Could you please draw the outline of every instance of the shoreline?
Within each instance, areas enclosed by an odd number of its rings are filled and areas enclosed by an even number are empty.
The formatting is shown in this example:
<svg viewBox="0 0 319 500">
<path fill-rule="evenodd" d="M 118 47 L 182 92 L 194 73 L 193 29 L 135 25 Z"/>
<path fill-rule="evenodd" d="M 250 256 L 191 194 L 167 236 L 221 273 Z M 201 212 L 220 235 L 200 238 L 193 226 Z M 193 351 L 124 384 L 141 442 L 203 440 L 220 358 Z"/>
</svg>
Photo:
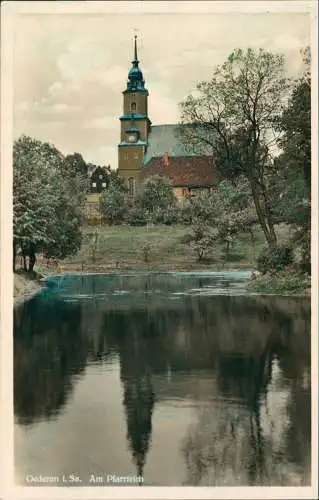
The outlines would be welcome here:
<svg viewBox="0 0 319 500">
<path fill-rule="evenodd" d="M 109 266 L 101 271 L 101 267 L 97 266 L 93 269 L 87 270 L 75 270 L 73 266 L 60 266 L 60 269 L 55 270 L 51 270 L 47 272 L 36 272 L 32 278 L 25 273 L 14 273 L 14 299 L 13 303 L 14 307 L 23 303 L 31 298 L 42 290 L 44 285 L 40 281 L 53 276 L 60 276 L 66 274 L 101 274 L 131 272 L 163 273 L 204 272 L 212 272 L 251 271 L 247 267 L 237 266 L 237 269 L 229 267 L 220 268 L 216 267 L 213 270 L 211 266 L 193 266 L 170 269 L 160 269 L 156 266 L 152 266 L 146 264 L 142 270 L 140 266 L 132 267 L 114 267 Z M 255 296 L 262 297 L 282 297 L 307 298 L 311 299 L 311 289 L 307 289 L 297 293 L 285 293 L 281 294 L 270 292 L 247 292 L 246 296 L 251 297 Z"/>
<path fill-rule="evenodd" d="M 29 277 L 27 277 L 25 273 L 14 273 L 14 288 L 13 305 L 14 307 L 22 304 L 31 298 L 39 292 L 40 292 L 43 286 L 40 282 L 41 276 L 37 275 L 32 279 Z"/>
</svg>

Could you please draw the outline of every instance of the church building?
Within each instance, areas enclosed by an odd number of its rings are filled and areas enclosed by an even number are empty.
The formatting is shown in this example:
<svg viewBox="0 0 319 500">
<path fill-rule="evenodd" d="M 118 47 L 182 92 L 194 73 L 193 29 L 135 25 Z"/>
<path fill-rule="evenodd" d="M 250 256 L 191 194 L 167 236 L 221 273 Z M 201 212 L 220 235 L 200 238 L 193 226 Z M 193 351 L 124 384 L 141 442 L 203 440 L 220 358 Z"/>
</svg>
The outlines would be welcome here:
<svg viewBox="0 0 319 500">
<path fill-rule="evenodd" d="M 152 125 L 148 112 L 148 103 L 149 93 L 146 87 L 142 72 L 140 68 L 137 53 L 137 42 L 135 35 L 134 46 L 134 56 L 131 69 L 129 70 L 126 88 L 123 92 L 123 113 L 120 119 L 121 126 L 120 141 L 118 148 L 118 174 L 124 181 L 132 196 L 136 193 L 140 184 L 152 175 L 160 175 L 168 178 L 173 188 L 176 197 L 180 199 L 187 195 L 192 195 L 200 191 L 214 190 L 218 183 L 218 175 L 214 163 L 212 155 L 207 153 L 198 154 L 187 151 L 181 137 L 181 126 L 177 124 Z"/>
</svg>

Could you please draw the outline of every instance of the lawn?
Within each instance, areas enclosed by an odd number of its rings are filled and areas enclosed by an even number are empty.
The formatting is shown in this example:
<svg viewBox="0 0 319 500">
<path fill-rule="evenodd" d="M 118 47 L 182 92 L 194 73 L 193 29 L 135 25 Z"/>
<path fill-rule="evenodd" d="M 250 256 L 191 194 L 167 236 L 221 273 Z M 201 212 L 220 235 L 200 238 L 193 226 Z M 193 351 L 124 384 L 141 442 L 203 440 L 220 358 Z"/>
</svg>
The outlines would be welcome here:
<svg viewBox="0 0 319 500">
<path fill-rule="evenodd" d="M 256 254 L 264 244 L 264 237 L 261 231 L 256 231 L 253 245 L 249 235 L 241 235 L 227 262 L 222 257 L 222 249 L 220 245 L 216 245 L 204 261 L 198 261 L 195 252 L 187 240 L 187 236 L 190 232 L 190 227 L 176 226 L 134 227 L 123 225 L 119 226 L 104 226 L 96 228 L 88 227 L 83 229 L 83 243 L 81 249 L 76 255 L 61 262 L 62 269 L 83 270 L 102 270 L 106 268 L 125 269 L 172 270 L 184 270 L 202 268 L 218 269 L 224 267 L 229 268 L 254 267 Z M 97 231 L 97 242 L 94 244 L 94 235 Z M 148 262 L 145 258 L 147 253 Z"/>
</svg>

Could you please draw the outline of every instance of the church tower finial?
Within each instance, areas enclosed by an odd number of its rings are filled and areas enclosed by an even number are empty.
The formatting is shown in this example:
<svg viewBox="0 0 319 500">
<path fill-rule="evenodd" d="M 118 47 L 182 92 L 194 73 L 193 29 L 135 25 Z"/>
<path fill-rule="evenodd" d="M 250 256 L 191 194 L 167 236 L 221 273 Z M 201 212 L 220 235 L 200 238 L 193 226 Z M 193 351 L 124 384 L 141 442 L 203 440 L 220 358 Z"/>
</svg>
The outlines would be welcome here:
<svg viewBox="0 0 319 500">
<path fill-rule="evenodd" d="M 128 75 L 127 90 L 132 91 L 144 91 L 144 86 L 145 82 L 144 81 L 142 72 L 140 68 L 139 67 L 139 62 L 137 56 L 137 35 L 135 35 L 134 38 L 134 59 L 132 62 L 132 67 L 130 70 Z"/>
<path fill-rule="evenodd" d="M 138 62 L 137 51 L 137 35 L 135 35 L 134 38 L 134 58 L 133 65 L 135 62 L 137 66 L 139 62 L 139 60 Z"/>
</svg>

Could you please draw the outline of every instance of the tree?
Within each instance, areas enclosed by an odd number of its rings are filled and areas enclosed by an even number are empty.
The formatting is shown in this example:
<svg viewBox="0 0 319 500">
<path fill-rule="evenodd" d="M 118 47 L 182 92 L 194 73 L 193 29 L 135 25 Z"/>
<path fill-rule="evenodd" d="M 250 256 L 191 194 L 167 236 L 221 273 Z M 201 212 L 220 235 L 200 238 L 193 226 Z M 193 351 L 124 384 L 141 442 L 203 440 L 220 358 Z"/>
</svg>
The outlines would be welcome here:
<svg viewBox="0 0 319 500">
<path fill-rule="evenodd" d="M 279 144 L 283 150 L 285 155 L 289 158 L 291 164 L 302 173 L 305 183 L 308 199 L 310 199 L 311 191 L 311 84 L 310 61 L 310 50 L 308 46 L 303 52 L 304 71 L 301 77 L 296 80 L 288 105 L 281 115 L 279 122 L 279 130 L 284 133 L 280 138 Z"/>
<path fill-rule="evenodd" d="M 310 272 L 310 247 L 311 215 L 311 90 L 310 57 L 309 48 L 303 51 L 304 68 L 302 76 L 295 81 L 291 96 L 286 107 L 278 120 L 278 130 L 282 133 L 278 141 L 283 153 L 275 161 L 275 172 L 270 178 L 272 195 L 271 204 L 274 216 L 278 221 L 287 223 L 296 229 L 294 241 L 302 250 L 302 266 Z"/>
<path fill-rule="evenodd" d="M 119 176 L 118 171 L 119 170 L 113 170 L 109 167 L 108 166 L 109 180 L 109 185 L 121 191 L 122 192 L 126 193 L 128 192 L 128 188 L 124 186 L 124 180 Z"/>
<path fill-rule="evenodd" d="M 225 258 L 227 259 L 231 248 L 239 234 L 244 232 L 248 232 L 253 236 L 253 229 L 258 220 L 252 209 L 252 198 L 249 188 L 249 182 L 242 176 L 231 182 L 226 180 L 220 183 L 218 191 L 211 194 L 192 198 L 188 202 L 188 206 L 183 209 L 190 210 L 192 223 L 192 228 L 191 239 L 198 255 L 200 261 L 206 252 L 213 248 L 217 243 L 222 244 Z"/>
<path fill-rule="evenodd" d="M 70 155 L 65 156 L 63 167 L 63 173 L 64 173 L 70 176 L 79 176 L 85 178 L 87 178 L 88 174 L 88 166 L 84 160 L 81 154 L 77 153 L 74 153 Z"/>
<path fill-rule="evenodd" d="M 124 192 L 121 189 L 117 184 L 110 184 L 108 190 L 101 196 L 100 201 L 100 210 L 103 216 L 112 224 L 122 221 L 126 212 L 127 208 Z"/>
<path fill-rule="evenodd" d="M 207 252 L 209 252 L 217 241 L 217 236 L 216 231 L 213 231 L 211 227 L 204 223 L 200 222 L 192 226 L 192 230 L 191 235 L 190 242 L 196 254 L 199 261 L 203 260 Z"/>
<path fill-rule="evenodd" d="M 155 175 L 147 179 L 146 179 L 141 188 L 141 191 L 138 197 L 137 202 L 142 208 L 153 214 L 156 210 L 165 210 L 170 207 L 174 205 L 176 200 L 173 191 L 172 187 L 168 179 L 158 175 Z"/>
<path fill-rule="evenodd" d="M 182 112 L 182 123 L 191 125 L 184 128 L 184 139 L 191 148 L 202 145 L 214 155 L 217 168 L 224 178 L 235 178 L 241 174 L 248 180 L 258 220 L 270 246 L 277 245 L 277 240 L 269 200 L 269 192 L 267 184 L 267 172 L 271 169 L 277 138 L 274 120 L 281 114 L 288 88 L 288 82 L 284 75 L 284 61 L 283 56 L 272 54 L 261 49 L 255 51 L 249 48 L 245 51 L 238 49 L 231 53 L 225 63 L 217 67 L 211 81 L 197 84 L 197 96 L 191 95 L 181 104 Z"/>
<path fill-rule="evenodd" d="M 26 136 L 22 136 L 13 144 L 13 240 L 14 270 L 17 249 L 20 245 L 24 259 L 24 265 L 26 270 L 26 256 L 29 256 L 29 265 L 28 270 L 32 272 L 36 259 L 36 254 L 40 249 L 49 257 L 64 257 L 75 252 L 79 248 L 81 240 L 81 223 L 85 194 L 82 190 L 82 182 L 76 175 L 69 177 L 64 175 L 65 158 L 53 145 L 39 141 Z"/>
</svg>

